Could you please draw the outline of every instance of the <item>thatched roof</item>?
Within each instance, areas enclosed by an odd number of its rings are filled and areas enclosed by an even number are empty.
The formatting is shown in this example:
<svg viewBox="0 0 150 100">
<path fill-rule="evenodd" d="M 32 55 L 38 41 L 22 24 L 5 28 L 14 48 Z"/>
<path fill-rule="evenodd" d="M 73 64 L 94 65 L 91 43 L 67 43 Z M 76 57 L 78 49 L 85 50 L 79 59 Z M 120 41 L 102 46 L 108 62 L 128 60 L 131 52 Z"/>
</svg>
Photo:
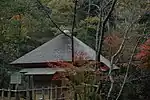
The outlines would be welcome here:
<svg viewBox="0 0 150 100">
<path fill-rule="evenodd" d="M 65 34 L 61 34 L 49 41 L 39 47 L 28 53 L 16 60 L 11 63 L 12 64 L 29 64 L 38 63 L 51 62 L 55 62 L 59 60 L 64 61 L 71 61 L 72 59 L 71 41 L 71 39 L 67 36 L 63 35 Z M 75 37 L 74 38 L 74 50 L 75 55 L 81 55 L 86 56 L 85 59 L 88 60 L 95 60 L 96 52 L 91 48 L 85 44 Z M 102 62 L 109 67 L 110 67 L 110 61 L 104 57 L 102 55 L 101 58 L 100 56 Z"/>
</svg>

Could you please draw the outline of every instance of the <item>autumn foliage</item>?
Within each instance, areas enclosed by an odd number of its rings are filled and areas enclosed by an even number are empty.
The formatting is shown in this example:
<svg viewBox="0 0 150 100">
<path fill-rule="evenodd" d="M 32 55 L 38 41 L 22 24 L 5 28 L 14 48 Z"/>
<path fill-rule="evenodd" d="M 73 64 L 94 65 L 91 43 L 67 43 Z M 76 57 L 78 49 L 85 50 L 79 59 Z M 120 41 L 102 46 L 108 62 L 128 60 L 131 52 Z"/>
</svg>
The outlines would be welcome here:
<svg viewBox="0 0 150 100">
<path fill-rule="evenodd" d="M 103 64 L 97 63 L 94 61 L 89 61 L 89 55 L 88 57 L 87 53 L 79 52 L 75 52 L 74 64 L 70 61 L 71 62 L 67 61 L 63 61 L 61 60 L 54 62 L 48 62 L 47 65 L 51 68 L 60 68 L 65 69 L 65 72 L 56 72 L 53 77 L 52 80 L 58 80 L 67 79 L 68 77 L 68 76 L 77 74 L 75 73 L 77 72 L 83 72 L 88 70 L 89 71 L 93 71 L 89 68 L 92 66 L 95 66 L 95 64 L 101 65 L 101 66 L 96 72 L 95 70 L 96 74 L 98 72 L 104 71 L 102 72 L 110 70 L 109 69 L 106 65 L 102 63 Z"/>
<path fill-rule="evenodd" d="M 17 14 L 19 15 L 15 15 L 10 19 L 13 19 L 19 21 L 23 18 L 23 15 L 21 14 Z"/>
<path fill-rule="evenodd" d="M 121 39 L 118 34 L 114 33 L 110 35 L 109 35 L 104 39 L 104 43 L 105 43 L 110 47 L 114 48 L 118 47 L 119 44 L 120 46 L 121 40 Z"/>
<path fill-rule="evenodd" d="M 136 54 L 136 59 L 141 60 L 142 61 L 142 65 L 145 67 L 149 67 L 150 65 L 150 39 L 148 39 L 148 40 L 141 45 L 140 44 L 140 49 L 139 53 Z"/>
<path fill-rule="evenodd" d="M 47 63 L 49 67 L 54 68 L 61 68 L 65 69 L 66 72 L 56 72 L 53 77 L 52 79 L 54 80 L 58 80 L 67 79 L 65 78 L 71 74 L 75 74 L 75 71 L 77 67 L 81 67 L 82 66 L 86 63 L 88 58 L 89 58 L 87 54 L 83 52 L 77 51 L 79 52 L 75 52 L 75 58 L 74 59 L 75 61 L 73 65 L 72 62 L 66 61 L 60 61 L 62 60 L 54 62 L 49 62 Z"/>
<path fill-rule="evenodd" d="M 47 65 L 51 68 L 61 68 L 65 69 L 66 72 L 61 72 L 56 72 L 53 77 L 52 80 L 61 80 L 67 78 L 65 77 L 69 75 L 67 75 L 68 73 L 67 72 L 72 71 L 73 71 L 75 67 L 70 63 L 65 61 L 57 61 L 55 62 L 48 62 Z"/>
</svg>

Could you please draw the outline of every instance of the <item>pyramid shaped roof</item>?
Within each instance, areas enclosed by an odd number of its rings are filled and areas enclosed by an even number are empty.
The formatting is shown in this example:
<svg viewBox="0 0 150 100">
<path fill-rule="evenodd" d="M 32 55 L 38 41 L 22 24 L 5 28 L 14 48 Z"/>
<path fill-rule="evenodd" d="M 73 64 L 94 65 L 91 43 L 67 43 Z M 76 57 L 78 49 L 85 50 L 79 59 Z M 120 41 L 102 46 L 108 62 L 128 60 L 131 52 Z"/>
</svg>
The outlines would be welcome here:
<svg viewBox="0 0 150 100">
<path fill-rule="evenodd" d="M 60 34 L 51 40 L 47 42 L 39 47 L 28 53 L 16 60 L 11 63 L 12 64 L 28 64 L 39 63 L 50 62 L 63 61 L 71 61 L 72 59 L 72 51 L 71 47 L 72 41 L 71 43 L 71 38 L 63 34 Z M 96 56 L 96 52 L 91 48 L 87 45 L 85 44 L 75 37 L 74 38 L 74 51 L 75 55 L 82 55 L 86 56 L 86 60 L 95 60 Z M 109 67 L 110 67 L 110 61 L 101 55 L 100 60 L 101 58 L 101 62 L 102 62 Z"/>
</svg>

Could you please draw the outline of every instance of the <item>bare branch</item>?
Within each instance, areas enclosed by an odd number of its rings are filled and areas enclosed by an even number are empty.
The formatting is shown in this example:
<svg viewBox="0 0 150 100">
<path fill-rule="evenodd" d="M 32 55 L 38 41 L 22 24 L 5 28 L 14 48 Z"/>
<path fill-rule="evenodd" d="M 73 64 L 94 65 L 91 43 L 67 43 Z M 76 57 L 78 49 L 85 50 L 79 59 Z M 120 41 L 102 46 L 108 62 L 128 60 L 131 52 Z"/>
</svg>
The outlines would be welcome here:
<svg viewBox="0 0 150 100">
<path fill-rule="evenodd" d="M 107 96 L 107 100 L 109 100 L 111 93 L 111 92 L 113 88 L 114 82 L 114 80 L 111 74 L 109 77 L 109 78 L 111 82 L 110 88 Z"/>
<path fill-rule="evenodd" d="M 60 29 L 58 25 L 54 22 L 49 13 L 45 8 L 41 2 L 39 1 L 41 0 L 37 0 L 37 2 L 41 7 L 44 11 L 46 15 L 47 15 L 50 20 L 59 31 L 65 35 L 71 38 L 70 36 Z"/>
<path fill-rule="evenodd" d="M 99 32 L 101 27 L 101 23 L 100 18 L 101 20 L 101 14 L 103 13 L 99 12 L 99 16 L 97 17 L 99 17 L 99 21 L 97 25 L 96 35 L 95 39 L 96 38 L 95 48 L 96 54 L 97 56 L 98 49 L 99 37 L 98 39 L 99 35 Z M 95 67 L 97 70 L 98 66 L 98 65 L 97 62 Z M 98 57 L 94 58 L 97 59 L 97 58 Z"/>
<path fill-rule="evenodd" d="M 115 57 L 121 52 L 124 46 L 126 39 L 127 35 L 129 32 L 133 24 L 133 22 L 128 28 L 124 34 L 124 36 L 121 44 L 119 48 L 115 54 L 111 57 L 111 67 L 109 71 L 109 73 L 110 75 L 113 68 L 113 65 Z"/>
<path fill-rule="evenodd" d="M 107 15 L 106 16 L 106 17 L 103 22 L 101 27 L 100 36 L 100 40 L 98 44 L 97 58 L 98 61 L 100 61 L 100 58 L 102 46 L 103 42 L 104 34 L 104 29 L 107 22 L 112 13 L 112 12 L 114 9 L 115 5 L 117 1 L 118 0 L 113 0 L 112 6 L 111 7 Z"/>
<path fill-rule="evenodd" d="M 101 5 L 101 7 L 96 4 L 90 4 L 84 8 L 87 8 L 88 6 L 88 12 L 89 14 L 89 10 L 90 6 L 94 6 L 98 8 L 99 11 L 103 10 L 111 4 L 112 0 L 110 0 L 103 8 Z M 89 2 L 91 3 L 90 0 Z"/>
<path fill-rule="evenodd" d="M 74 9 L 74 13 L 72 25 L 72 32 L 71 36 L 72 46 L 72 62 L 74 65 L 74 38 L 73 40 L 74 34 L 74 30 L 76 22 L 76 10 L 77 4 L 77 0 L 75 0 Z"/>
<path fill-rule="evenodd" d="M 113 78 L 111 74 L 113 67 L 115 57 L 121 52 L 124 46 L 126 39 L 127 35 L 132 27 L 132 25 L 137 21 L 133 21 L 133 23 L 131 23 L 131 24 L 128 28 L 124 34 L 124 37 L 122 42 L 119 48 L 115 54 L 111 57 L 111 61 L 110 65 L 111 65 L 108 75 L 111 82 L 111 86 L 108 93 L 107 98 L 108 100 L 109 98 L 113 88 L 114 82 Z"/>
<path fill-rule="evenodd" d="M 134 55 L 137 47 L 142 37 L 139 37 L 138 41 L 137 42 L 137 43 L 133 49 L 133 51 L 130 57 L 129 64 L 128 62 L 127 70 L 125 75 L 124 80 L 118 95 L 116 99 L 117 100 L 118 100 L 121 94 L 127 79 L 129 71 L 130 65 L 132 61 Z"/>
<path fill-rule="evenodd" d="M 126 81 L 126 83 L 128 83 L 133 81 L 142 80 L 150 77 L 150 75 L 147 75 L 139 77 Z"/>
</svg>

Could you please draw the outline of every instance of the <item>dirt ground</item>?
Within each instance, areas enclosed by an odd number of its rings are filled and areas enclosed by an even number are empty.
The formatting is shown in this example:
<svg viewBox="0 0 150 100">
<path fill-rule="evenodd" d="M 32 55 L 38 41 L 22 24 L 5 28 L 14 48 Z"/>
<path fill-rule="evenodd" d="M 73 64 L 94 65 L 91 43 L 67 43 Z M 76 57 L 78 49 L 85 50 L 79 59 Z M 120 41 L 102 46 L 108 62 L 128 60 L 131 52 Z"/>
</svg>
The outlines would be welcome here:
<svg viewBox="0 0 150 100">
<path fill-rule="evenodd" d="M 16 98 L 12 97 L 11 100 L 16 100 Z M 9 100 L 6 96 L 4 99 L 5 100 Z M 24 100 L 26 99 L 20 98 L 20 100 Z M 1 100 L 2 100 L 1 96 L 0 99 Z"/>
</svg>

